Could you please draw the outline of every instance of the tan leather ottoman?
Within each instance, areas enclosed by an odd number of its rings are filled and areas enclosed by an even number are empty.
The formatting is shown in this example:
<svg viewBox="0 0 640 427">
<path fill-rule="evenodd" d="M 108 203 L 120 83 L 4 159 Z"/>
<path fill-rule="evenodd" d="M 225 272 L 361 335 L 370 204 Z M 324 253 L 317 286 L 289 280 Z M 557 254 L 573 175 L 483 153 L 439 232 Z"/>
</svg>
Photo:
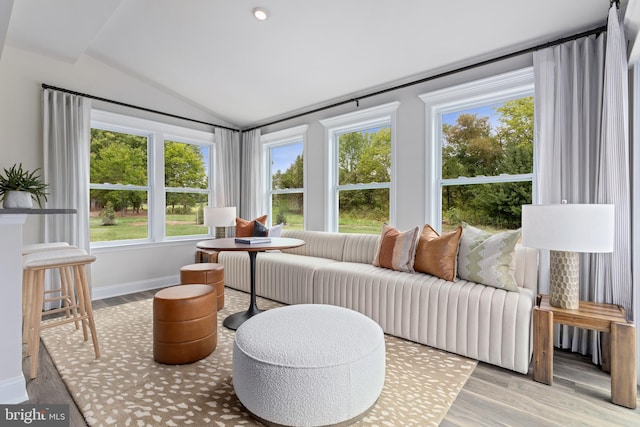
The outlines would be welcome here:
<svg viewBox="0 0 640 427">
<path fill-rule="evenodd" d="M 222 264 L 214 263 L 197 263 L 183 266 L 180 271 L 180 284 L 206 284 L 215 287 L 217 294 L 217 310 L 219 311 L 224 308 L 224 267 Z"/>
<path fill-rule="evenodd" d="M 185 364 L 197 361 L 209 355 L 217 347 L 217 315 L 216 304 L 217 296 L 215 288 L 204 284 L 190 284 L 165 288 L 155 294 L 153 304 L 153 346 L 154 358 L 157 362 L 167 364 Z"/>
</svg>

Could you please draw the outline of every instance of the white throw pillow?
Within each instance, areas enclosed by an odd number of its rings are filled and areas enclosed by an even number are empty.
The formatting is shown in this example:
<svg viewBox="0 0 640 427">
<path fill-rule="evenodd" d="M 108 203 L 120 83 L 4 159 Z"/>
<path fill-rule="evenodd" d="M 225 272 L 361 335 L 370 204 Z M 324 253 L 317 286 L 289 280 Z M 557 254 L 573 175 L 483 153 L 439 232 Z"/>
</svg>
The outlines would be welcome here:
<svg viewBox="0 0 640 427">
<path fill-rule="evenodd" d="M 281 237 L 281 235 L 283 224 L 281 223 L 282 224 L 278 224 L 270 228 L 268 234 L 269 237 Z"/>
</svg>

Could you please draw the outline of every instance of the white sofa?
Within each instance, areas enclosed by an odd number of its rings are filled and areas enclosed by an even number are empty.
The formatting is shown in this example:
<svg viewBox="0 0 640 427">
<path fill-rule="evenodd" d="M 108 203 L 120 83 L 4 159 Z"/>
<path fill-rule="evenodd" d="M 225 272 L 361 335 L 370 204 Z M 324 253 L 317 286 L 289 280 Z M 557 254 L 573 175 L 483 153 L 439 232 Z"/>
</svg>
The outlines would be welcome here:
<svg viewBox="0 0 640 427">
<path fill-rule="evenodd" d="M 282 236 L 303 239 L 306 244 L 298 248 L 276 252 L 259 253 L 256 262 L 256 290 L 258 295 L 288 304 L 314 303 L 335 305 L 350 308 L 366 315 L 378 323 L 386 333 L 525 374 L 528 372 L 532 351 L 531 319 L 537 290 L 537 250 L 520 247 L 516 251 L 516 278 L 520 292 L 511 292 L 459 279 L 452 283 L 424 273 L 406 273 L 372 266 L 380 235 L 284 230 Z M 249 292 L 250 286 L 248 254 L 244 252 L 220 252 L 216 260 L 225 266 L 225 286 Z"/>
</svg>

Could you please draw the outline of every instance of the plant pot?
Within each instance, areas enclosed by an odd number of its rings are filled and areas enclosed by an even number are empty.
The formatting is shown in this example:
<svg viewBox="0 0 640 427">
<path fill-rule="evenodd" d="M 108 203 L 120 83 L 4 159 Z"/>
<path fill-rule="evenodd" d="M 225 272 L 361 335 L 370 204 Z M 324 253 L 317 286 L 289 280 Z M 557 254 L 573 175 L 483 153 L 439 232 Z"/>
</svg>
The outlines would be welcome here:
<svg viewBox="0 0 640 427">
<path fill-rule="evenodd" d="M 7 191 L 4 196 L 3 207 L 8 209 L 13 208 L 24 208 L 31 209 L 33 206 L 33 201 L 31 193 L 23 191 Z"/>
</svg>

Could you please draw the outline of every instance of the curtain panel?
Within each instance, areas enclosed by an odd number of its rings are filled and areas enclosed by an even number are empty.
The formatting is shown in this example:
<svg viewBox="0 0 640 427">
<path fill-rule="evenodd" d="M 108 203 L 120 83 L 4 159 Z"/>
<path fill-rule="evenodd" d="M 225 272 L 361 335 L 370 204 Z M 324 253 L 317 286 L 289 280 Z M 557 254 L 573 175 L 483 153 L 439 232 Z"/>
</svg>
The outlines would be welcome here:
<svg viewBox="0 0 640 427">
<path fill-rule="evenodd" d="M 591 36 L 539 51 L 534 53 L 535 99 L 535 167 L 537 179 L 535 187 L 537 204 L 561 203 L 564 199 L 569 203 L 614 203 L 616 212 L 615 254 L 580 254 L 580 298 L 584 300 L 621 304 L 631 313 L 630 235 L 628 221 L 630 199 L 629 180 L 628 132 L 625 128 L 628 116 L 627 73 L 626 62 L 616 56 L 614 50 L 620 50 L 622 34 L 615 4 L 610 11 L 607 34 Z M 598 334 L 574 328 L 556 326 L 555 345 L 585 354 L 591 353 L 595 364 L 600 362 Z M 541 251 L 539 292 L 549 293 L 549 251 Z M 593 229 L 586 232 L 597 232 L 597 223 Z M 618 264 L 630 266 L 618 269 Z"/>
<path fill-rule="evenodd" d="M 603 104 L 599 164 L 595 195 L 596 203 L 614 204 L 615 214 L 615 228 L 614 253 L 597 255 L 596 272 L 603 280 L 596 282 L 602 286 L 596 288 L 594 298 L 596 302 L 614 303 L 625 308 L 628 319 L 634 317 L 632 308 L 631 237 L 631 205 L 629 139 L 628 68 L 625 38 L 617 9 L 614 4 L 609 11 L 604 76 Z"/>
<path fill-rule="evenodd" d="M 90 101 L 83 97 L 45 88 L 43 95 L 43 141 L 44 163 L 43 172 L 45 180 L 49 185 L 49 195 L 45 207 L 50 208 L 72 208 L 77 210 L 77 214 L 67 215 L 44 215 L 44 235 L 45 242 L 65 241 L 89 252 L 90 248 L 89 215 L 89 193 L 90 113 Z M 46 285 L 47 290 L 58 286 L 55 282 L 60 279 L 53 275 L 48 275 Z M 48 303 L 44 309 L 54 308 L 52 303 Z M 87 271 L 90 284 L 90 267 Z"/>
<path fill-rule="evenodd" d="M 235 132 L 227 129 L 215 128 L 214 135 L 216 146 L 215 176 L 216 206 L 221 207 L 238 207 L 240 200 L 240 170 L 238 166 L 240 163 L 240 141 L 239 132 Z"/>
<path fill-rule="evenodd" d="M 595 203 L 595 186 L 598 162 L 604 68 L 604 37 L 595 35 L 539 51 L 534 52 L 535 104 L 535 139 L 536 199 L 539 204 L 557 204 L 565 200 L 569 203 Z M 539 291 L 549 293 L 548 251 L 541 251 L 541 269 Z M 588 256 L 581 255 L 581 278 L 588 277 L 590 268 L 590 260 Z M 589 295 L 587 286 L 581 286 L 581 298 L 586 300 Z"/>
<path fill-rule="evenodd" d="M 52 208 L 77 208 L 77 215 L 45 215 L 45 238 L 47 242 L 64 241 L 89 251 L 89 163 L 90 141 L 90 101 L 84 97 L 47 89 L 44 92 L 43 104 L 44 120 L 43 126 L 44 156 L 44 174 L 50 193 L 46 206 Z"/>
<path fill-rule="evenodd" d="M 261 133 L 259 129 L 254 130 L 242 133 L 241 193 L 240 216 L 247 219 L 251 219 L 263 215 L 263 204 L 264 192 L 262 184 L 263 180 L 263 153 L 261 141 Z"/>
</svg>

